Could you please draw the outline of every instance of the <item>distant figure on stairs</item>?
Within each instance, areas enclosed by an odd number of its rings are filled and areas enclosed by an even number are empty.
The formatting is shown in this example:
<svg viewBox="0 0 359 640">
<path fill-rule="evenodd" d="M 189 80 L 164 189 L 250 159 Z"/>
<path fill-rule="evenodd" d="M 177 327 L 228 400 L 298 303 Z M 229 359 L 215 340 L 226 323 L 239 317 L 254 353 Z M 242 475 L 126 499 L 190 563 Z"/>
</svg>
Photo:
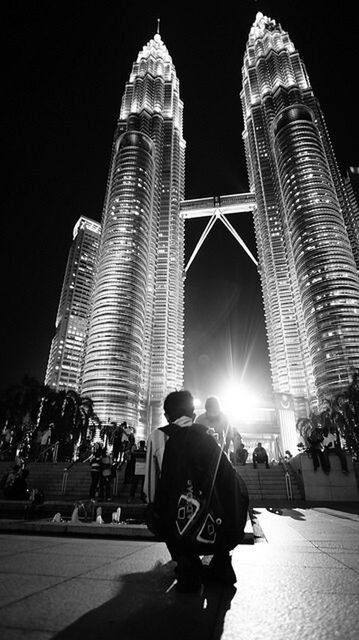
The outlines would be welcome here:
<svg viewBox="0 0 359 640">
<path fill-rule="evenodd" d="M 231 460 L 234 465 L 240 465 L 244 466 L 246 463 L 249 453 L 248 455 L 248 451 L 245 447 L 245 445 L 241 440 L 241 443 L 240 441 L 235 449 L 235 450 L 231 455 Z"/>
<path fill-rule="evenodd" d="M 269 469 L 269 461 L 267 452 L 262 445 L 261 442 L 258 442 L 256 447 L 253 452 L 253 467 L 256 468 L 258 463 L 265 463 L 266 468 Z"/>
<path fill-rule="evenodd" d="M 52 428 L 52 422 L 42 433 L 40 447 L 40 451 L 41 461 L 44 462 L 47 460 L 49 452 L 45 453 L 46 450 L 49 446 L 51 442 Z"/>
<path fill-rule="evenodd" d="M 103 450 L 100 443 L 98 442 L 94 444 L 92 456 L 90 458 L 91 479 L 90 492 L 90 499 L 95 499 L 97 489 L 99 485 L 101 477 L 101 461 L 103 454 Z"/>
<path fill-rule="evenodd" d="M 197 423 L 213 429 L 218 436 L 218 441 L 224 452 L 228 454 L 230 443 L 233 438 L 232 431 L 229 421 L 226 415 L 222 412 L 219 400 L 216 396 L 209 396 L 205 402 L 205 412 L 197 417 L 196 417 L 195 422 Z"/>
<path fill-rule="evenodd" d="M 101 472 L 100 485 L 99 496 L 100 500 L 104 500 L 111 501 L 112 485 L 113 474 L 112 465 L 112 458 L 104 449 L 102 453 L 101 464 Z"/>
<path fill-rule="evenodd" d="M 132 480 L 134 473 L 135 464 L 135 460 L 132 455 L 136 449 L 135 435 L 135 431 L 133 427 L 127 426 L 124 430 L 127 440 L 126 445 L 124 451 L 124 460 L 126 463 L 124 481 L 125 484 L 130 484 Z"/>
<path fill-rule="evenodd" d="M 128 502 L 132 502 L 135 498 L 136 492 L 139 484 L 140 488 L 140 497 L 142 502 L 146 502 L 146 497 L 143 490 L 145 476 L 146 458 L 146 440 L 141 440 L 137 448 L 133 451 L 132 455 L 134 462 L 134 472 L 132 478 L 129 499 L 128 497 Z"/>
<path fill-rule="evenodd" d="M 113 442 L 112 457 L 114 463 L 121 463 L 122 449 L 122 445 L 123 427 L 126 423 L 121 423 L 120 425 L 116 427 L 114 434 Z"/>
</svg>

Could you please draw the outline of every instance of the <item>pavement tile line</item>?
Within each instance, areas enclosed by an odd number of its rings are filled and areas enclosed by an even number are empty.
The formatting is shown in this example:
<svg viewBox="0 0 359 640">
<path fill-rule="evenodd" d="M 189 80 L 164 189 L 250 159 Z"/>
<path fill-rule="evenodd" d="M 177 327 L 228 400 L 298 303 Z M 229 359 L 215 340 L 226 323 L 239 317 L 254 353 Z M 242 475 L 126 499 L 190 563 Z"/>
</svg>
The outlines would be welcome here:
<svg viewBox="0 0 359 640">
<path fill-rule="evenodd" d="M 95 556 L 91 555 L 92 558 L 97 558 L 102 561 L 97 567 L 87 568 L 83 571 L 74 574 L 68 577 L 53 573 L 55 574 L 47 573 L 47 577 L 59 578 L 62 583 L 61 578 L 65 578 L 65 581 L 68 580 L 80 578 L 91 579 L 91 577 L 86 578 L 86 575 L 99 568 L 108 566 L 109 567 L 113 566 L 115 562 L 120 562 L 125 560 L 134 556 L 142 551 L 145 551 L 153 546 L 153 543 L 139 549 L 137 548 L 130 552 L 125 554 L 119 558 L 115 559 L 110 557 L 107 562 L 103 562 L 103 556 L 99 555 Z M 24 553 L 30 553 L 35 556 L 37 555 L 43 558 L 52 554 L 48 553 L 44 553 L 38 550 L 28 550 Z M 12 571 L 2 568 L 1 563 L 1 555 L 0 558 L 0 575 L 14 575 Z M 71 556 L 75 557 L 77 555 L 73 553 L 71 554 L 62 554 L 65 558 L 69 558 Z M 19 555 L 15 553 L 11 555 Z M 101 579 L 106 580 L 106 577 Z M 85 555 L 80 557 L 86 557 Z M 46 589 L 52 587 L 47 587 Z"/>
<path fill-rule="evenodd" d="M 348 569 L 353 570 L 355 574 L 359 574 L 359 568 L 357 569 L 346 564 L 339 558 L 333 556 L 336 556 L 341 555 L 337 552 L 334 552 L 330 553 L 325 549 L 321 548 L 314 544 L 313 544 L 318 550 L 321 553 L 326 556 L 335 560 L 340 564 L 342 565 L 344 569 Z M 351 552 L 347 552 L 349 556 L 350 555 L 356 555 L 355 553 Z"/>
<path fill-rule="evenodd" d="M 25 638 L 29 640 L 51 640 L 54 636 L 54 631 L 50 629 L 42 628 L 32 628 L 29 630 L 25 630 L 21 627 L 2 626 L 0 623 L 1 636 L 2 640 L 7 640 L 7 638 L 11 638 L 11 640 L 20 640 L 20 638 Z M 17 632 L 18 635 L 16 639 L 13 632 Z M 5 633 L 8 631 L 10 634 Z"/>
<path fill-rule="evenodd" d="M 349 527 L 345 525 L 343 530 L 342 520 L 347 520 L 357 524 L 359 519 L 357 515 L 354 519 L 350 517 L 344 517 L 354 515 L 343 512 L 335 511 L 335 513 L 331 513 L 330 510 L 323 512 L 318 509 L 310 509 L 311 513 L 319 524 L 323 522 L 328 532 L 327 536 L 333 536 L 335 531 L 340 527 L 343 533 L 343 540 L 345 537 L 345 533 L 350 532 L 349 536 L 353 536 L 352 531 L 356 532 L 354 536 L 359 542 L 359 527 L 354 525 Z M 345 554 L 345 549 L 337 546 L 329 549 L 324 547 L 321 541 L 311 539 L 309 535 L 304 532 L 298 532 L 298 521 L 288 520 L 284 523 L 293 530 L 321 554 L 336 561 L 344 570 L 351 569 L 356 576 L 359 572 L 359 568 L 354 567 L 347 564 L 340 558 L 340 551 Z M 266 524 L 270 525 L 268 518 L 268 513 L 262 511 L 261 515 L 263 523 L 263 530 L 266 531 Z M 269 536 L 269 545 L 271 542 L 270 538 L 273 533 L 273 525 L 272 530 Z M 354 549 L 350 555 L 355 554 Z M 305 526 L 308 520 L 308 516 L 304 525 Z M 279 518 L 281 514 L 277 514 Z M 323 539 L 323 543 L 327 542 Z"/>
<path fill-rule="evenodd" d="M 125 554 L 116 560 L 112 559 L 100 566 L 102 567 L 113 566 L 115 562 L 120 562 L 129 558 L 134 557 L 142 551 L 144 552 L 154 546 L 153 542 L 152 544 L 146 546 L 140 549 L 135 549 L 130 553 Z M 76 576 L 76 577 L 80 577 L 86 579 L 94 579 L 90 577 L 86 578 L 86 575 L 92 572 L 97 569 L 90 569 L 85 572 Z M 156 569 L 158 562 L 155 562 L 154 566 L 152 570 Z M 96 577 L 96 579 L 106 580 L 109 581 L 109 579 Z"/>
<path fill-rule="evenodd" d="M 42 588 L 37 591 L 30 593 L 25 596 L 21 597 L 12 603 L 10 604 L 17 604 L 25 601 L 30 598 L 41 594 L 67 582 L 72 581 L 73 577 L 69 578 L 65 578 L 63 579 L 59 578 L 59 580 L 56 584 L 50 585 Z M 2 605 L 0 603 L 0 610 L 6 608 L 12 605 L 7 604 Z M 1 618 L 0 620 L 0 630 L 2 627 Z M 59 577 L 57 576 L 46 576 L 49 577 Z M 2 573 L 0 570 L 0 575 Z"/>
<path fill-rule="evenodd" d="M 42 574 L 33 574 L 36 575 L 46 575 L 47 577 L 60 578 L 70 579 L 82 577 L 80 576 L 84 575 L 80 572 L 81 573 L 77 573 L 70 575 L 72 576 L 65 576 L 58 574 L 54 573 L 54 574 L 50 573 Z M 4 569 L 1 565 L 1 560 L 0 562 L 0 574 L 7 575 L 14 575 L 13 573 L 10 569 L 8 570 Z M 87 567 L 86 572 L 90 571 Z M 35 554 L 40 556 L 44 554 L 42 554 Z M 101 559 L 101 556 L 98 556 L 99 560 Z M 111 562 L 107 563 L 105 564 L 111 564 L 109 563 Z M 102 566 L 101 564 L 98 566 Z"/>
<path fill-rule="evenodd" d="M 342 512 L 337 510 L 326 508 L 322 508 L 316 507 L 318 508 L 314 508 L 314 511 L 317 511 L 322 514 L 328 516 L 336 517 L 339 518 L 356 522 L 359 522 L 359 515 L 345 512 Z"/>
<path fill-rule="evenodd" d="M 36 552 L 43 554 L 45 550 L 50 549 L 54 546 L 55 546 L 55 544 L 51 544 L 51 545 L 44 547 L 39 547 L 36 549 L 23 549 L 16 551 L 12 552 L 10 551 L 6 553 L 6 557 L 12 556 L 13 555 L 17 557 L 20 555 L 25 554 L 30 552 L 33 553 L 38 553 Z M 0 555 L 0 573 L 1 571 L 1 559 L 5 554 Z M 0 539 L 0 544 L 1 542 L 1 537 Z"/>
<path fill-rule="evenodd" d="M 348 569 L 352 571 L 356 574 L 359 574 L 359 569 L 355 569 L 355 568 L 348 565 L 344 563 L 341 559 L 337 558 L 334 558 L 332 555 L 328 554 L 326 554 L 330 557 L 334 559 L 339 563 L 342 565 L 345 570 L 349 570 Z"/>
</svg>

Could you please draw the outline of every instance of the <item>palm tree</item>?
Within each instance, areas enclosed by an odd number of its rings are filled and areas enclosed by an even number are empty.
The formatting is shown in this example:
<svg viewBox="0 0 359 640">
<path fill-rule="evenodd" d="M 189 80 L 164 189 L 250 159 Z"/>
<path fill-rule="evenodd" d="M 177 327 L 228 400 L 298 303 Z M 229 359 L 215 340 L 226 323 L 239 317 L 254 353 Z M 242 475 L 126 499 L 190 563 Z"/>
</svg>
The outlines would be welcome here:
<svg viewBox="0 0 359 640">
<path fill-rule="evenodd" d="M 313 426 L 309 418 L 299 418 L 296 424 L 296 427 L 300 435 L 304 441 L 306 449 L 307 448 L 311 447 L 310 446 L 308 439 L 312 430 Z"/>
<path fill-rule="evenodd" d="M 25 440 L 29 442 L 36 426 L 36 422 L 42 396 L 44 392 L 44 386 L 35 378 L 26 374 L 19 383 L 9 385 L 2 395 L 1 401 L 1 414 L 6 426 L 11 429 L 12 433 L 11 447 L 13 455 L 17 449 Z"/>
<path fill-rule="evenodd" d="M 99 418 L 94 412 L 93 401 L 89 396 L 82 396 L 74 390 L 68 390 L 65 395 L 62 406 L 62 417 L 65 424 L 65 431 L 72 434 L 76 450 L 82 448 L 94 438 L 96 430 L 101 424 Z"/>
<path fill-rule="evenodd" d="M 99 423 L 99 419 L 94 410 L 93 401 L 90 397 L 86 396 L 82 396 L 80 399 L 79 411 L 81 422 L 80 431 L 81 429 L 81 439 L 93 439 L 94 435 L 93 431 L 96 430 L 93 423 Z M 90 425 L 90 421 L 92 421 L 91 427 Z"/>
<path fill-rule="evenodd" d="M 44 387 L 37 379 L 26 374 L 19 383 L 9 385 L 5 391 L 2 398 L 3 411 L 9 423 L 16 427 L 22 428 L 35 423 Z"/>
</svg>

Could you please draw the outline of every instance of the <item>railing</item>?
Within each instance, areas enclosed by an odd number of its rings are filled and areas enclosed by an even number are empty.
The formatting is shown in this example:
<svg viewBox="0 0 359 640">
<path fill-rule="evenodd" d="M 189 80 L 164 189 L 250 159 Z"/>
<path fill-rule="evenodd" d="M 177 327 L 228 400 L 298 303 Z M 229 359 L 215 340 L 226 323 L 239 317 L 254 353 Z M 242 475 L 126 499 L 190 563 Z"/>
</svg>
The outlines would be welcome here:
<svg viewBox="0 0 359 640">
<path fill-rule="evenodd" d="M 65 468 L 63 473 L 61 490 L 61 494 L 64 495 L 66 493 L 68 478 L 68 470 L 69 469 Z"/>
<path fill-rule="evenodd" d="M 49 451 L 53 450 L 53 456 L 52 461 L 53 463 L 57 463 L 58 449 L 59 445 L 59 441 L 56 441 L 56 442 L 50 445 L 41 452 L 39 456 L 35 458 L 34 462 L 39 462 Z"/>
<path fill-rule="evenodd" d="M 84 463 L 88 461 L 91 457 L 92 454 L 87 450 L 83 455 L 82 457 L 75 460 L 72 460 L 68 466 L 64 469 L 62 480 L 61 493 L 63 496 L 66 493 L 68 480 L 69 472 L 74 465 L 78 463 Z"/>
<path fill-rule="evenodd" d="M 250 207 L 255 207 L 255 196 L 251 193 L 240 193 L 236 194 L 222 195 L 202 198 L 185 200 L 181 201 L 180 207 L 182 212 L 194 209 L 216 208 L 220 206 L 233 205 L 238 206 L 247 203 Z"/>
<path fill-rule="evenodd" d="M 282 463 L 285 473 L 285 482 L 287 497 L 288 500 L 293 500 L 293 496 L 292 481 L 289 469 L 289 467 L 283 457 L 280 461 Z"/>
<path fill-rule="evenodd" d="M 293 496 L 291 479 L 290 475 L 288 471 L 286 471 L 285 476 L 285 480 L 287 496 L 288 500 L 293 500 Z"/>
<path fill-rule="evenodd" d="M 120 478 L 121 465 L 122 466 L 121 464 L 119 468 L 116 467 L 116 474 L 114 484 L 114 495 L 117 496 L 119 492 Z"/>
</svg>

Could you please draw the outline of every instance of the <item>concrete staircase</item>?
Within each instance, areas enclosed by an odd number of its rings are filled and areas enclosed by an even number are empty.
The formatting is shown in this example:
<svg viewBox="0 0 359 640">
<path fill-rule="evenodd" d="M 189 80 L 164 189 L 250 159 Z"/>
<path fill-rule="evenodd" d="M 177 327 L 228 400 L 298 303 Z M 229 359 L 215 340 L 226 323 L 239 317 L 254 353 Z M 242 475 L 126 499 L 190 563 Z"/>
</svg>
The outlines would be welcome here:
<svg viewBox="0 0 359 640">
<path fill-rule="evenodd" d="M 254 469 L 251 463 L 246 465 L 236 467 L 237 473 L 242 477 L 246 484 L 248 489 L 250 504 L 252 506 L 258 505 L 272 501 L 284 501 L 288 500 L 285 471 L 282 465 L 272 466 L 268 469 L 262 464 L 258 464 L 258 468 Z M 290 472 L 290 482 L 292 493 L 292 499 L 298 501 L 302 499 L 294 474 Z"/>
<path fill-rule="evenodd" d="M 66 463 L 55 463 L 49 462 L 41 463 L 31 462 L 28 464 L 29 474 L 27 481 L 29 489 L 36 488 L 44 492 L 45 500 L 53 500 L 57 499 L 73 501 L 89 499 L 89 492 L 91 480 L 90 467 L 89 463 L 77 463 L 72 466 L 67 473 L 65 492 L 63 492 L 64 475 L 66 475 Z M 130 489 L 130 485 L 124 483 L 124 478 L 125 468 L 124 464 L 118 474 L 117 483 L 114 479 L 112 487 L 112 498 L 117 501 L 127 501 Z M 0 462 L 0 476 L 14 464 L 10 462 Z"/>
<path fill-rule="evenodd" d="M 73 502 L 77 500 L 88 500 L 91 479 L 90 474 L 90 467 L 88 463 L 75 463 L 68 473 L 65 493 L 62 492 L 66 463 L 45 463 L 29 463 L 29 469 L 28 484 L 29 488 L 37 488 L 43 491 L 46 501 L 59 500 Z M 255 505 L 273 500 L 288 500 L 286 487 L 285 472 L 281 465 L 268 468 L 260 464 L 255 470 L 250 463 L 236 468 L 237 472 L 241 475 L 247 486 L 251 505 Z M 112 501 L 125 504 L 129 495 L 130 485 L 124 483 L 125 465 L 123 465 L 112 485 Z M 300 500 L 301 496 L 293 474 L 291 480 L 293 499 Z M 0 462 L 0 478 L 11 463 Z M 133 504 L 141 504 L 138 493 Z"/>
</svg>

